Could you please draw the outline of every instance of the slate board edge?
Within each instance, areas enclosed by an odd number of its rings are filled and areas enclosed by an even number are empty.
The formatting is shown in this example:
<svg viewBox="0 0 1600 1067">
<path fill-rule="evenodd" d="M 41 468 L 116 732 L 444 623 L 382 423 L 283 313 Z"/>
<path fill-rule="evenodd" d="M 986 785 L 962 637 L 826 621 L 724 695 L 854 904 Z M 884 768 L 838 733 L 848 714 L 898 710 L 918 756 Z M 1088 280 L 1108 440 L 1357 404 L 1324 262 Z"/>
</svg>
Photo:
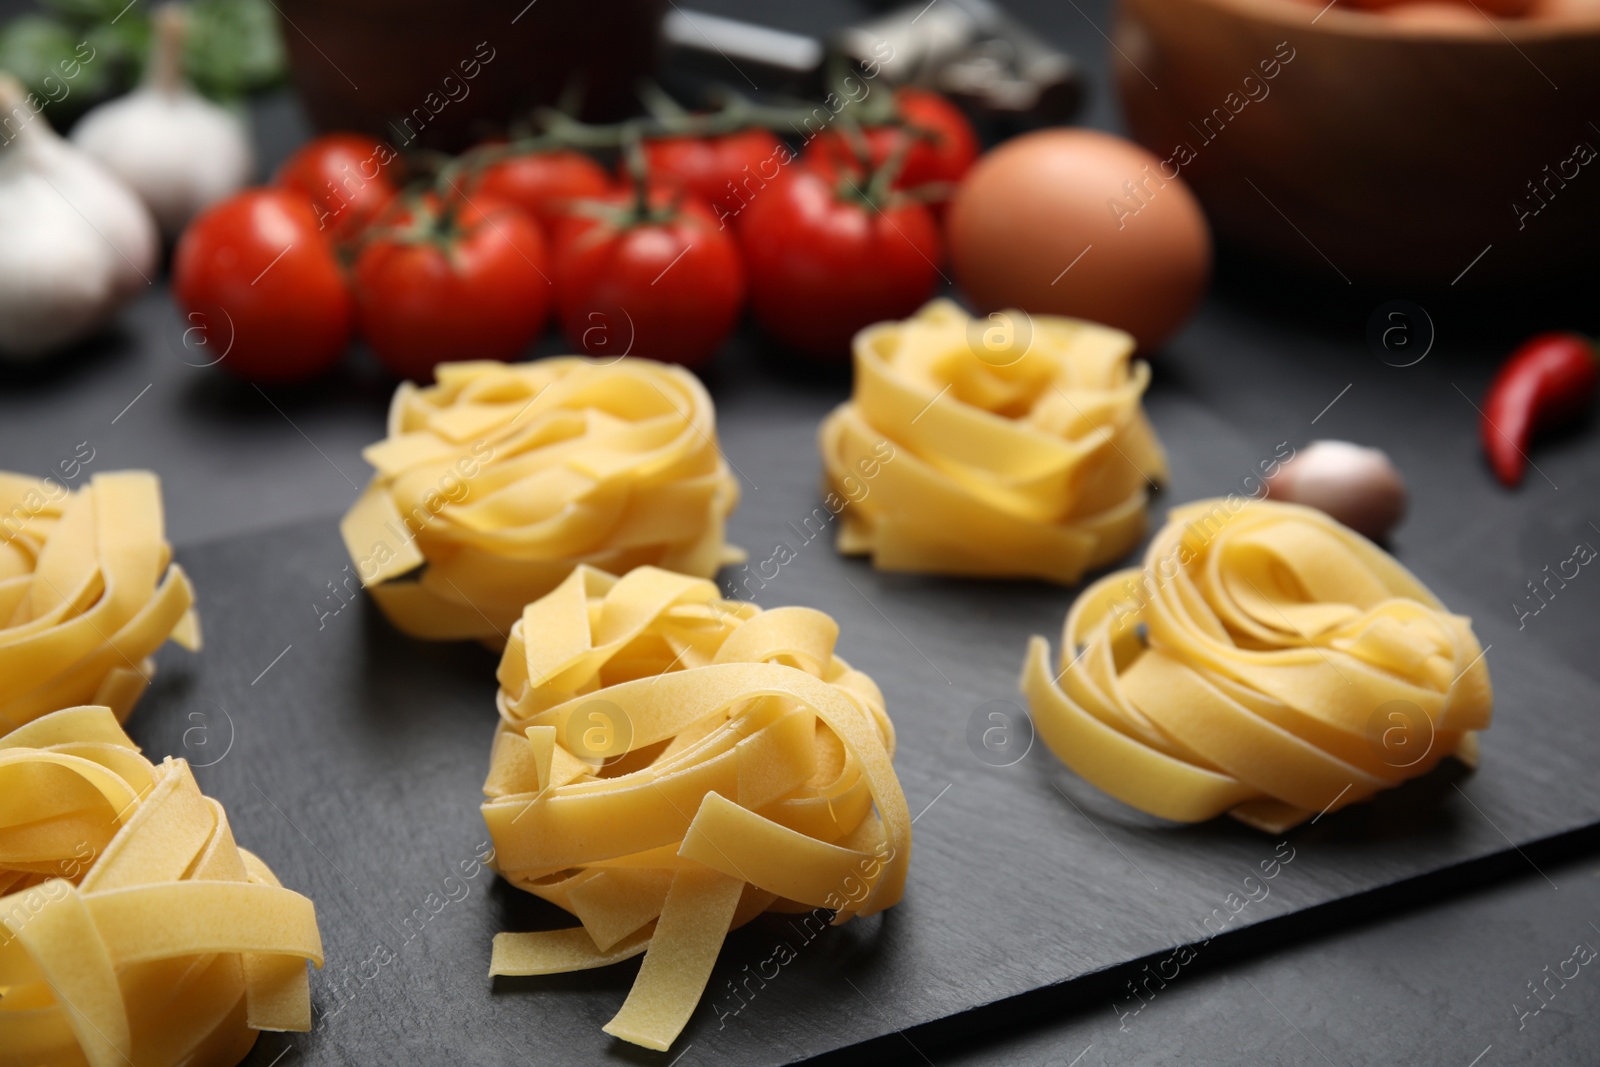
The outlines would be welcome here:
<svg viewBox="0 0 1600 1067">
<path fill-rule="evenodd" d="M 1250 920 L 1213 938 L 1205 955 L 1183 970 L 1179 980 L 1197 981 L 1201 975 L 1241 960 L 1263 956 L 1277 949 L 1299 946 L 1399 913 L 1457 898 L 1529 875 L 1545 866 L 1600 853 L 1600 822 L 1487 854 L 1395 882 L 1262 919 Z M 1098 969 L 1074 978 L 982 1004 L 965 1011 L 853 1044 L 800 1061 L 807 1067 L 852 1067 L 857 1064 L 927 1064 L 924 1048 L 945 1049 L 956 1043 L 979 1042 L 1003 1030 L 1016 1031 L 1097 1011 L 1112 1013 L 1111 1003 L 1127 997 L 1123 982 L 1184 947 L 1201 943 L 1178 942 L 1133 960 Z"/>
</svg>

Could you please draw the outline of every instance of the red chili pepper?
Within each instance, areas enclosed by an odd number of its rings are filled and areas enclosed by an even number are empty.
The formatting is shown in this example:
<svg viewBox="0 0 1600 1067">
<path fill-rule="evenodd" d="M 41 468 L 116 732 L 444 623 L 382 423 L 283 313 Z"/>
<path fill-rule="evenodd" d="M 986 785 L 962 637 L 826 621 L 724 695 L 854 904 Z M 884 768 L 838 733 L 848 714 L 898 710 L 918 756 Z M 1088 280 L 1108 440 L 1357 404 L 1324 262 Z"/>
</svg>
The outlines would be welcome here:
<svg viewBox="0 0 1600 1067">
<path fill-rule="evenodd" d="M 1600 380 L 1600 360 L 1593 342 L 1578 334 L 1553 332 L 1537 335 L 1519 346 L 1501 367 L 1490 386 L 1483 408 L 1480 435 L 1494 472 L 1500 483 L 1513 488 L 1522 480 L 1528 444 L 1534 433 L 1560 424 L 1585 412 L 1593 403 Z"/>
</svg>

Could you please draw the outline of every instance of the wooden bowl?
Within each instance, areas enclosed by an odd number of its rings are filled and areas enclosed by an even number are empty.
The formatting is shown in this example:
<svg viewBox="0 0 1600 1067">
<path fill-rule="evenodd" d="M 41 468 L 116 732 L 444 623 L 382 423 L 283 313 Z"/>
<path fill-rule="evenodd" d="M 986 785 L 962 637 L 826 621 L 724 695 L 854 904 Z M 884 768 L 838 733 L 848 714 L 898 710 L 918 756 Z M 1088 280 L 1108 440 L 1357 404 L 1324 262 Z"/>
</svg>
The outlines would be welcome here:
<svg viewBox="0 0 1600 1067">
<path fill-rule="evenodd" d="M 1558 272 L 1594 256 L 1600 222 L 1600 24 L 1508 19 L 1455 29 L 1421 26 L 1349 9 L 1343 0 L 1324 10 L 1292 0 L 1121 0 L 1114 33 L 1117 83 L 1131 133 L 1192 184 L 1220 238 L 1237 246 L 1345 281 L 1477 287 Z"/>
<path fill-rule="evenodd" d="M 291 78 L 314 124 L 321 130 L 346 129 L 370 133 L 402 149 L 421 146 L 454 152 L 526 115 L 531 107 L 556 104 L 569 86 L 577 86 L 583 117 L 594 120 L 616 119 L 636 110 L 636 83 L 653 66 L 665 0 L 501 0 L 494 2 L 441 3 L 436 0 L 280 0 Z"/>
</svg>

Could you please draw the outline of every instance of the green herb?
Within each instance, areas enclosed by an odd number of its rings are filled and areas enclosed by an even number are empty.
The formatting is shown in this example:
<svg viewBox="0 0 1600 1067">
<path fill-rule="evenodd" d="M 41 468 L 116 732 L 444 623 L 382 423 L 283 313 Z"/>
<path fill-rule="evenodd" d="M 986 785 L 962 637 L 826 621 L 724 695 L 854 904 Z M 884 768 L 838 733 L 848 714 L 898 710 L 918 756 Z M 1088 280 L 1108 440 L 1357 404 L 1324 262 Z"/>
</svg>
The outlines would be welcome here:
<svg viewBox="0 0 1600 1067">
<path fill-rule="evenodd" d="M 277 13 L 267 0 L 193 0 L 190 6 L 190 27 L 184 69 L 201 93 L 220 99 L 231 99 L 278 84 L 284 76 L 286 62 Z"/>
<path fill-rule="evenodd" d="M 52 122 L 61 128 L 94 103 L 133 87 L 142 76 L 150 41 L 151 0 L 42 0 L 43 13 L 18 16 L 0 29 L 0 69 L 14 74 L 28 90 L 50 103 Z M 184 61 L 185 74 L 201 93 L 226 103 L 277 85 L 284 80 L 286 63 L 278 16 L 270 0 L 190 0 L 187 6 L 190 22 Z"/>
</svg>

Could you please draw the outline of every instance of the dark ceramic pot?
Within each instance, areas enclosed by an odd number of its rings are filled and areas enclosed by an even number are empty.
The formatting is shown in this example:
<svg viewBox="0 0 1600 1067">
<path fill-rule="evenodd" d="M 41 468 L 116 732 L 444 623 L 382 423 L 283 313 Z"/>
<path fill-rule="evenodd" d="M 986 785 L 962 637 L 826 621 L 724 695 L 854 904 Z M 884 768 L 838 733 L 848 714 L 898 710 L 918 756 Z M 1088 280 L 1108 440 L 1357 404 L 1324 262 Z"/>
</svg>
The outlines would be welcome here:
<svg viewBox="0 0 1600 1067">
<path fill-rule="evenodd" d="M 635 84 L 653 65 L 665 0 L 509 0 L 445 3 L 430 0 L 280 0 L 292 79 L 314 124 L 321 130 L 345 129 L 371 133 L 401 148 L 424 147 L 453 151 L 503 129 L 508 121 L 542 105 L 552 105 L 569 93 L 581 100 L 580 115 L 589 120 L 612 120 L 636 110 Z"/>
<path fill-rule="evenodd" d="M 1338 280 L 1425 288 L 1492 287 L 1577 268 L 1593 261 L 1600 216 L 1600 78 L 1600 25 L 1541 19 L 1476 20 L 1454 29 L 1407 23 L 1340 5 L 1307 4 L 1270 0 L 1120 0 L 1112 56 L 1129 129 L 1197 192 L 1216 233 L 1230 243 Z"/>
</svg>

